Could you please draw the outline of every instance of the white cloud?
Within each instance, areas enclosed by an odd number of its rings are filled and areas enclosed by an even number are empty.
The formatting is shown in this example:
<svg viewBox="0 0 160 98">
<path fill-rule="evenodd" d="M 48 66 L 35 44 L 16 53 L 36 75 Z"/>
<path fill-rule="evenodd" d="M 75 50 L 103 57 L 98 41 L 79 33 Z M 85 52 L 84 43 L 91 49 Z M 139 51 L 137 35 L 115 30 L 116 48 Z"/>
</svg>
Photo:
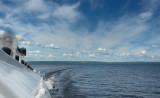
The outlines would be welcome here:
<svg viewBox="0 0 160 98">
<path fill-rule="evenodd" d="M 37 42 L 36 41 L 35 45 L 38 46 L 41 44 Z"/>
<path fill-rule="evenodd" d="M 52 58 L 56 57 L 54 56 L 50 54 L 49 53 L 48 57 Z"/>
<path fill-rule="evenodd" d="M 22 45 L 30 45 L 32 43 L 29 41 L 19 41 L 19 44 Z"/>
<path fill-rule="evenodd" d="M 98 48 L 97 51 L 100 51 L 105 52 L 107 50 L 104 48 Z"/>
<path fill-rule="evenodd" d="M 86 53 L 87 53 L 87 50 L 84 50 L 81 52 Z"/>
<path fill-rule="evenodd" d="M 76 24 L 72 24 L 69 22 L 75 22 L 82 16 L 86 17 L 77 9 L 80 5 L 80 3 L 78 3 L 71 5 L 61 4 L 63 5 L 57 5 L 53 7 L 48 5 L 47 7 L 45 2 L 42 0 L 29 0 L 25 2 L 20 6 L 12 10 L 12 8 L 6 7 L 5 6 L 0 4 L 2 9 L 0 9 L 0 11 L 7 12 L 6 17 L 2 20 L 0 20 L 0 25 L 12 28 L 16 32 L 26 40 L 32 41 L 32 43 L 28 42 L 22 42 L 22 44 L 27 45 L 25 44 L 29 45 L 33 43 L 37 42 L 39 42 L 28 48 L 34 50 L 34 45 L 38 46 L 38 48 L 57 48 L 57 46 L 62 47 L 62 54 L 64 51 L 67 52 L 62 55 L 65 56 L 69 56 L 74 58 L 76 56 L 78 57 L 83 56 L 82 53 L 84 54 L 88 57 L 94 57 L 98 55 L 97 51 L 99 51 L 99 53 L 103 52 L 108 53 L 108 48 L 116 47 L 116 48 L 118 49 L 115 49 L 109 51 L 116 57 L 112 59 L 117 59 L 122 56 L 127 57 L 132 56 L 145 55 L 149 55 L 151 58 L 151 54 L 148 54 L 148 53 L 147 49 L 133 49 L 134 45 L 132 47 L 131 42 L 138 41 L 142 38 L 144 38 L 145 33 L 151 26 L 145 23 L 137 22 L 137 21 L 141 20 L 146 21 L 152 18 L 153 12 L 154 11 L 145 11 L 138 16 L 139 20 L 136 15 L 131 17 L 129 16 L 123 16 L 115 21 L 111 21 L 99 20 L 99 22 L 92 32 L 90 31 L 86 25 L 83 26 L 74 31 L 70 28 Z M 53 19 L 49 22 L 52 24 L 48 24 L 44 22 L 43 22 L 37 25 L 33 25 L 32 23 L 24 23 L 18 18 L 23 18 L 22 21 L 33 19 L 42 19 L 43 21 L 49 19 L 47 18 L 51 18 Z M 67 49 L 71 50 L 74 49 L 75 51 L 79 51 L 81 49 L 91 49 L 95 49 L 95 48 L 98 50 L 90 51 L 83 51 L 81 54 L 80 52 L 72 53 L 68 53 Z M 25 17 L 24 19 L 23 13 L 28 13 L 32 17 Z M 33 11 L 37 11 L 39 15 L 35 15 L 31 13 Z M 33 51 L 33 53 L 39 53 L 40 51 L 35 50 L 37 51 Z M 20 17 L 12 17 L 14 16 L 18 14 L 16 13 L 18 13 Z M 124 47 L 126 48 L 121 49 L 117 47 Z M 57 19 L 60 20 L 66 20 L 64 21 L 57 21 Z M 160 37 L 156 36 L 158 37 L 157 39 L 159 42 Z M 156 55 L 160 52 L 155 52 L 155 56 Z M 87 23 L 85 19 L 84 18 L 84 23 Z M 151 46 L 156 48 L 158 46 Z M 102 48 L 98 48 L 99 47 L 104 47 Z M 48 57 L 49 55 L 44 56 Z M 47 44 L 50 43 L 52 44 Z M 139 46 L 142 47 L 144 46 Z"/>
<path fill-rule="evenodd" d="M 1 36 L 5 34 L 5 31 L 4 30 L 0 30 L 0 34 Z"/>
<path fill-rule="evenodd" d="M 99 0 L 88 0 L 91 6 L 92 11 L 93 10 L 97 8 L 102 8 L 104 5 L 104 1 L 102 0 L 100 3 Z"/>
<path fill-rule="evenodd" d="M 140 16 L 142 19 L 145 19 L 148 18 L 146 19 L 151 18 L 152 14 L 151 12 L 143 12 L 145 13 L 141 13 Z"/>
<path fill-rule="evenodd" d="M 129 52 L 124 52 L 119 54 L 121 56 L 128 56 L 132 54 Z"/>
<path fill-rule="evenodd" d="M 56 46 L 52 43 L 48 45 L 45 45 L 45 48 L 54 48 Z"/>
<path fill-rule="evenodd" d="M 100 21 L 97 27 L 97 28 L 94 33 L 95 33 L 95 36 L 92 38 L 94 39 L 96 44 L 98 44 L 103 47 L 111 47 L 119 45 L 128 45 L 130 41 L 134 41 L 137 37 L 137 36 L 141 36 L 141 35 L 144 31 L 148 29 L 145 24 L 143 24 L 135 23 L 136 18 L 129 19 L 131 18 L 124 16 L 126 17 L 123 17 L 118 21 L 110 23 L 106 23 L 102 21 Z M 102 38 L 100 39 L 98 38 L 99 34 L 100 31 L 103 35 L 104 36 L 99 36 Z"/>
<path fill-rule="evenodd" d="M 144 54 L 147 52 L 144 50 L 142 50 L 141 53 Z"/>
<path fill-rule="evenodd" d="M 41 53 L 40 50 L 33 50 L 35 51 L 30 51 L 27 53 L 32 54 L 40 54 Z"/>
<path fill-rule="evenodd" d="M 160 4 L 159 0 L 143 0 L 143 7 L 147 10 L 151 12 L 155 12 L 155 10 L 157 10 L 159 8 Z"/>
<path fill-rule="evenodd" d="M 21 40 L 22 38 L 22 36 L 20 35 L 16 35 L 17 40 Z"/>
<path fill-rule="evenodd" d="M 76 10 L 80 3 L 77 3 L 73 5 L 66 5 L 58 6 L 54 12 L 53 11 L 53 16 L 61 20 L 63 19 L 68 20 L 71 22 L 73 22 L 79 17 L 80 13 Z"/>
<path fill-rule="evenodd" d="M 58 48 L 58 46 L 54 46 L 56 45 L 52 43 L 48 45 L 43 46 L 46 48 Z"/>
<path fill-rule="evenodd" d="M 79 52 L 74 52 L 76 53 L 72 52 L 74 53 L 63 53 L 64 58 L 65 56 L 68 57 L 82 57 L 81 53 Z"/>
<path fill-rule="evenodd" d="M 153 13 L 151 12 L 145 12 L 140 14 L 141 20 L 139 21 L 144 22 L 148 20 L 152 17 Z"/>
<path fill-rule="evenodd" d="M 74 55 L 77 57 L 81 57 L 81 53 L 80 52 L 76 52 Z"/>
<path fill-rule="evenodd" d="M 157 45 L 152 45 L 153 48 L 159 48 L 159 46 Z"/>
<path fill-rule="evenodd" d="M 11 21 L 10 27 L 12 27 L 22 36 L 28 35 L 32 37 L 29 38 L 29 36 L 26 40 L 28 39 L 33 41 L 34 42 L 38 42 L 42 44 L 51 43 L 55 42 L 54 43 L 59 46 L 62 47 L 73 49 L 77 48 L 88 48 L 99 47 L 99 46 L 108 48 L 118 45 L 116 44 L 121 44 L 125 45 L 129 44 L 129 41 L 135 40 L 136 37 L 148 28 L 145 24 L 135 24 L 135 19 L 131 19 L 128 17 L 123 18 L 125 19 L 120 19 L 119 21 L 113 22 L 99 21 L 98 25 L 93 32 L 93 33 L 90 32 L 87 27 L 79 28 L 78 30 L 74 31 L 70 29 L 73 25 L 67 22 L 68 21 L 62 22 L 55 22 L 55 24 L 47 25 L 48 24 L 43 24 L 36 26 L 35 26 L 31 24 L 23 24 L 15 19 L 10 17 L 11 18 L 7 19 L 10 23 Z M 63 12 L 62 14 L 65 14 L 63 11 L 64 8 L 67 7 L 67 11 L 72 12 L 70 13 L 66 13 L 69 16 L 65 15 L 61 15 L 64 17 L 58 16 L 61 19 L 68 17 L 67 19 L 71 20 L 76 18 L 79 14 L 79 12 L 77 8 L 79 5 L 79 3 L 77 3 L 73 5 L 67 5 L 57 6 L 56 10 L 52 12 L 56 12 L 59 16 L 58 12 L 59 10 Z M 48 44 L 44 47 L 57 48 Z M 46 13 L 45 10 L 44 13 Z M 72 14 L 73 11 L 74 14 Z M 44 6 L 46 5 L 41 5 Z"/>
<path fill-rule="evenodd" d="M 74 56 L 70 53 L 63 53 L 63 56 L 68 56 L 69 57 Z"/>
<path fill-rule="evenodd" d="M 49 13 L 45 13 L 36 17 L 40 18 L 38 19 L 45 19 L 49 18 L 50 14 Z"/>
<path fill-rule="evenodd" d="M 29 0 L 25 5 L 25 6 L 28 10 L 35 11 L 42 11 L 46 10 L 46 6 L 44 2 L 42 1 L 44 0 Z"/>
<path fill-rule="evenodd" d="M 96 57 L 96 55 L 94 54 L 90 54 L 87 56 L 92 57 Z"/>
</svg>

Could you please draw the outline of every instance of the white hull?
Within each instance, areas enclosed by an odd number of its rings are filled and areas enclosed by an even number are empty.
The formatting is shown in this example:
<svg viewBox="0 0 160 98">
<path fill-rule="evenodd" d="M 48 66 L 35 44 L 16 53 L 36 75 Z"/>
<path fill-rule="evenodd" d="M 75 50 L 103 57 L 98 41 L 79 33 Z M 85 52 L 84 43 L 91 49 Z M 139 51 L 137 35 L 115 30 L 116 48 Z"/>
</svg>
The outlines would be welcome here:
<svg viewBox="0 0 160 98">
<path fill-rule="evenodd" d="M 1 50 L 0 51 L 0 98 L 51 98 L 49 91 L 42 77 L 36 73 L 29 69 L 25 66 L 14 59 Z"/>
</svg>

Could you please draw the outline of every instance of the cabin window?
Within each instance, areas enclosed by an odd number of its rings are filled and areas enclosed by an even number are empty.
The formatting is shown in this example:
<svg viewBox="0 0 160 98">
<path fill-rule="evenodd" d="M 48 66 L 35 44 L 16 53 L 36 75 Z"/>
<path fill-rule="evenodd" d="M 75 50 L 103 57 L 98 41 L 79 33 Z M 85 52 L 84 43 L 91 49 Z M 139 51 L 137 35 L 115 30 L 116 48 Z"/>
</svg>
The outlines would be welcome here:
<svg viewBox="0 0 160 98">
<path fill-rule="evenodd" d="M 19 56 L 17 55 L 16 54 L 15 58 L 18 62 L 19 60 Z"/>
<path fill-rule="evenodd" d="M 25 56 L 26 56 L 26 49 L 25 48 L 21 48 L 21 54 Z"/>
<path fill-rule="evenodd" d="M 7 47 L 4 47 L 1 49 L 9 55 L 11 55 L 11 49 Z"/>
<path fill-rule="evenodd" d="M 27 66 L 27 63 L 25 61 L 25 66 Z"/>
<path fill-rule="evenodd" d="M 21 63 L 24 64 L 24 60 L 21 60 Z"/>
</svg>

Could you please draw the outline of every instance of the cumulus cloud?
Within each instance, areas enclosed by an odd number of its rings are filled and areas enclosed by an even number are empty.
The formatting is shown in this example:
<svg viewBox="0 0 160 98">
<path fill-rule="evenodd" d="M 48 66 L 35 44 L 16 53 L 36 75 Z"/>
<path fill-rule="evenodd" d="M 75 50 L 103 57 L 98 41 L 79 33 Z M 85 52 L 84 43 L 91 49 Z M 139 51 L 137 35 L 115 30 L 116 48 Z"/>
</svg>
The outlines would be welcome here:
<svg viewBox="0 0 160 98">
<path fill-rule="evenodd" d="M 70 57 L 74 55 L 70 53 L 69 53 L 63 53 L 63 56 L 67 56 Z"/>
<path fill-rule="evenodd" d="M 98 48 L 97 51 L 100 51 L 105 52 L 107 50 L 104 48 Z"/>
<path fill-rule="evenodd" d="M 27 53 L 32 54 L 40 54 L 41 53 L 40 50 L 33 50 L 35 51 L 30 51 Z"/>
<path fill-rule="evenodd" d="M 19 41 L 19 45 L 30 45 L 32 43 L 29 41 Z"/>
<path fill-rule="evenodd" d="M 65 57 L 71 57 L 78 58 L 82 57 L 81 52 L 77 52 L 73 53 L 63 53 L 62 55 Z"/>
<path fill-rule="evenodd" d="M 146 10 L 139 14 L 131 16 L 132 18 L 128 15 L 118 17 L 116 21 L 107 21 L 100 19 L 93 30 L 88 30 L 89 26 L 84 24 L 88 24 L 87 19 L 83 13 L 78 9 L 81 4 L 80 2 L 73 4 L 60 4 L 53 2 L 54 6 L 48 5 L 47 4 L 48 1 L 44 2 L 44 0 L 24 0 L 21 5 L 14 8 L 0 3 L 1 8 L 0 12 L 4 14 L 3 19 L 0 19 L 0 25 L 6 27 L 12 28 L 19 36 L 23 37 L 24 41 L 20 42 L 21 45 L 33 45 L 28 48 L 31 50 L 35 49 L 34 45 L 39 47 L 37 48 L 43 48 L 42 51 L 46 50 L 45 49 L 62 47 L 63 50 L 59 50 L 62 55 L 65 56 L 76 57 L 74 56 L 81 57 L 85 55 L 84 54 L 90 57 L 106 55 L 110 55 L 116 57 L 137 55 L 149 55 L 147 50 L 143 49 L 137 50 L 132 49 L 138 44 L 133 44 L 137 41 L 141 42 L 138 46 L 141 47 L 140 44 L 143 44 L 141 38 L 145 40 L 144 35 L 146 35 L 146 31 L 152 27 L 148 24 L 144 22 L 153 18 L 154 12 L 153 10 Z M 78 24 L 74 24 L 83 16 L 82 22 L 85 22 L 74 31 L 72 27 Z M 69 50 L 73 50 L 77 51 L 82 49 L 82 50 L 86 49 L 86 51 L 78 52 L 68 53 L 67 49 Z M 33 53 L 38 53 L 38 50 L 30 52 Z M 87 49 L 91 49 L 95 51 L 87 51 Z M 44 56 L 49 57 L 48 53 Z M 155 48 L 158 46 L 153 46 L 151 47 Z M 126 47 L 122 49 L 118 47 Z M 4 33 L 1 30 L 0 33 Z M 159 37 L 156 38 L 159 40 Z M 102 47 L 104 48 L 97 48 Z"/>
<path fill-rule="evenodd" d="M 46 48 L 54 48 L 56 46 L 52 43 L 48 45 L 45 45 Z"/>
<path fill-rule="evenodd" d="M 49 53 L 48 57 L 52 58 L 56 57 L 54 56 L 50 54 Z"/>
<path fill-rule="evenodd" d="M 94 54 L 89 54 L 88 57 L 96 57 L 96 55 Z"/>
<path fill-rule="evenodd" d="M 144 50 L 142 50 L 141 53 L 144 54 L 147 52 Z"/>
<path fill-rule="evenodd" d="M 77 57 L 81 57 L 81 53 L 80 52 L 76 52 L 74 55 Z"/>
<path fill-rule="evenodd" d="M 43 46 L 46 48 L 58 48 L 58 46 L 54 46 L 56 45 L 52 43 L 48 45 Z"/>
<path fill-rule="evenodd" d="M 145 51 L 149 49 L 145 47 L 141 48 L 143 47 L 138 48 L 128 47 L 129 48 L 123 47 L 119 48 L 121 49 L 116 49 L 112 51 L 112 56 L 118 56 L 116 58 L 120 56 L 121 57 L 127 59 L 127 58 L 131 60 L 138 59 L 139 61 L 143 59 L 144 56 L 144 58 L 149 55 L 146 53 L 149 53 Z"/>
</svg>

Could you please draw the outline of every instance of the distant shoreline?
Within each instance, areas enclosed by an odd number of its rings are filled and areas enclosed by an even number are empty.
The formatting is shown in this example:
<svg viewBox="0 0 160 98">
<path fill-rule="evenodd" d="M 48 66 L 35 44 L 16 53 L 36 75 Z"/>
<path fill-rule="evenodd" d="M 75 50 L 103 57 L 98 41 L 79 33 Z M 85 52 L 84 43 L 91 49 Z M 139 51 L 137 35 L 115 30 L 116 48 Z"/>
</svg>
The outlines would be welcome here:
<svg viewBox="0 0 160 98">
<path fill-rule="evenodd" d="M 50 65 L 65 65 L 63 64 L 68 65 L 78 65 L 76 64 L 80 65 L 78 64 L 83 65 L 87 65 L 85 64 L 90 65 L 104 65 L 113 64 L 111 65 L 122 64 L 128 65 L 131 64 L 149 64 L 160 65 L 160 62 L 107 62 L 93 61 L 28 61 L 29 64 L 38 65 L 45 65 L 43 64 Z"/>
</svg>

